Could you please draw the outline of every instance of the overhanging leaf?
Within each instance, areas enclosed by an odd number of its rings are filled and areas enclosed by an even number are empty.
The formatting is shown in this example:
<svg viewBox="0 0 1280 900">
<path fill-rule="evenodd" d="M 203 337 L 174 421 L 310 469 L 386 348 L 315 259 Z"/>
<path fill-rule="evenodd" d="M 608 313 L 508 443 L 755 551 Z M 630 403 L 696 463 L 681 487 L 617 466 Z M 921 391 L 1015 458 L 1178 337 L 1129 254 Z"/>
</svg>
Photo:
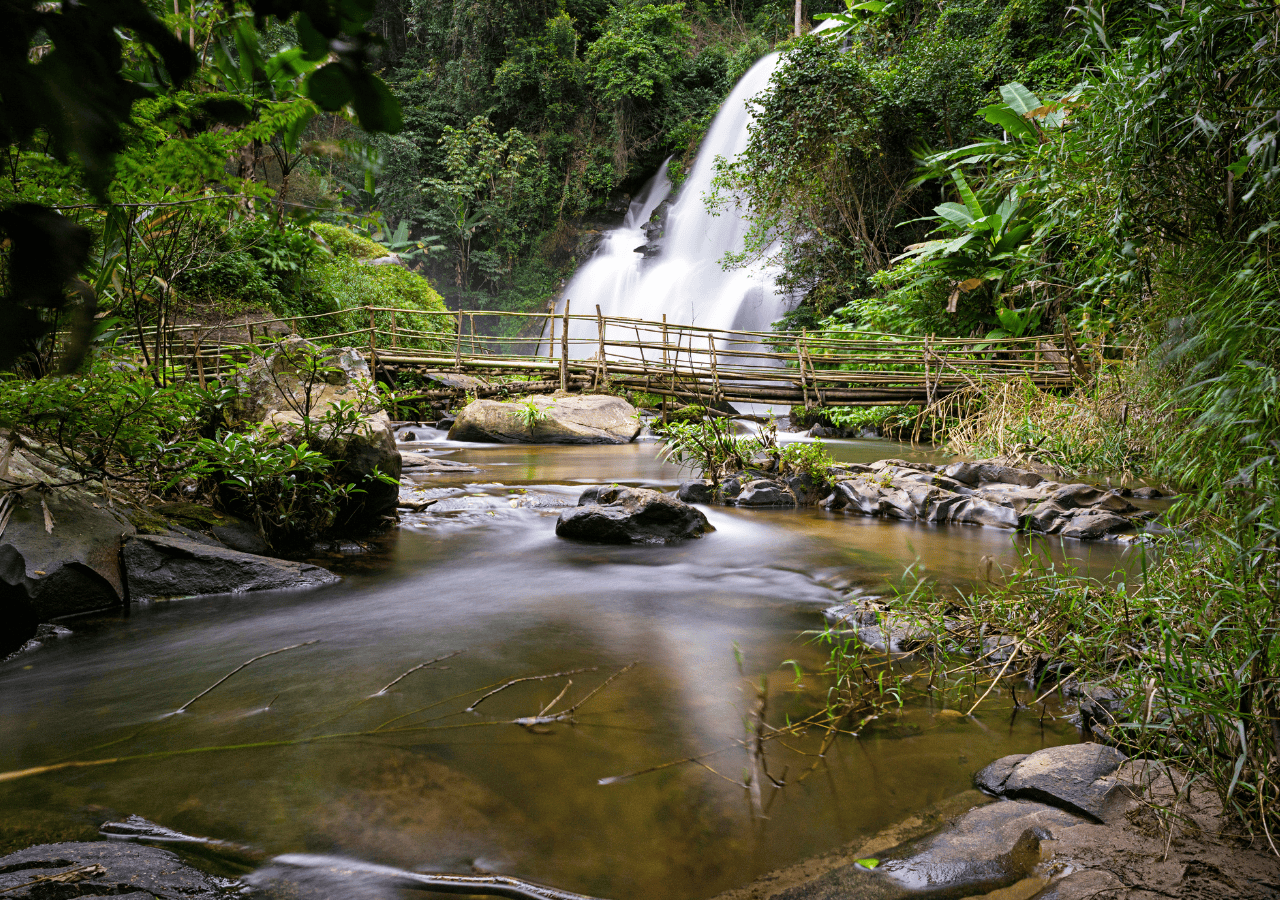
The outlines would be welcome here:
<svg viewBox="0 0 1280 900">
<path fill-rule="evenodd" d="M 1039 98 L 1020 83 L 1015 82 L 1003 86 L 999 89 L 1002 97 L 1009 107 L 1022 116 L 1026 116 L 1038 109 L 1043 105 Z"/>
</svg>

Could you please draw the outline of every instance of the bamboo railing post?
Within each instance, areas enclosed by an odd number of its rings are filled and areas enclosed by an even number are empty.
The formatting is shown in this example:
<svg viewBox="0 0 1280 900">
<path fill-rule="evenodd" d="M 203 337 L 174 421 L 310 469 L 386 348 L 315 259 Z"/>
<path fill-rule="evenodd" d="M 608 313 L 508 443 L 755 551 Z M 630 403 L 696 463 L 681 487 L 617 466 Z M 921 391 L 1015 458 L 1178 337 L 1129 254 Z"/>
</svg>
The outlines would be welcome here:
<svg viewBox="0 0 1280 900">
<path fill-rule="evenodd" d="M 662 314 L 662 342 L 663 346 L 662 353 L 664 370 L 669 368 L 668 351 L 668 344 L 669 340 L 666 314 Z M 662 421 L 664 425 L 668 422 L 668 398 L 664 393 L 661 404 L 661 411 Z M 673 368 L 670 372 L 670 389 L 674 393 L 675 385 L 675 379 Z"/>
<path fill-rule="evenodd" d="M 797 361 L 800 375 L 804 407 L 806 411 L 810 409 L 811 405 L 809 398 L 803 350 L 803 344 L 807 333 L 807 329 L 802 329 L 801 337 L 796 341 L 796 349 Z"/>
<path fill-rule="evenodd" d="M 476 334 L 475 325 L 474 314 L 468 314 L 471 335 L 470 336 L 471 355 L 474 358 L 477 354 Z"/>
<path fill-rule="evenodd" d="M 373 307 L 367 307 L 369 326 L 370 371 L 376 382 L 377 355 L 376 344 L 376 327 Z"/>
<path fill-rule="evenodd" d="M 395 313 L 392 313 L 391 318 L 392 348 L 398 348 L 398 330 L 397 317 Z"/>
<path fill-rule="evenodd" d="M 597 388 L 608 379 L 605 344 L 605 327 L 600 305 L 596 304 L 598 335 L 598 361 L 596 385 Z"/>
<path fill-rule="evenodd" d="M 570 298 L 566 297 L 563 315 L 561 341 L 560 380 L 560 390 L 567 392 L 568 388 L 568 338 L 570 307 Z"/>
<path fill-rule="evenodd" d="M 455 341 L 455 370 L 460 372 L 462 368 L 461 357 L 461 346 L 463 330 L 462 315 L 461 309 L 456 314 L 457 319 Z"/>
<path fill-rule="evenodd" d="M 201 352 L 202 336 L 197 332 L 195 335 L 194 358 L 198 381 L 199 385 L 202 390 L 206 388 L 206 380 Z"/>
<path fill-rule="evenodd" d="M 718 404 L 723 396 L 720 386 L 717 367 L 717 357 L 714 334 L 708 331 L 708 340 L 709 342 L 713 400 Z"/>
</svg>

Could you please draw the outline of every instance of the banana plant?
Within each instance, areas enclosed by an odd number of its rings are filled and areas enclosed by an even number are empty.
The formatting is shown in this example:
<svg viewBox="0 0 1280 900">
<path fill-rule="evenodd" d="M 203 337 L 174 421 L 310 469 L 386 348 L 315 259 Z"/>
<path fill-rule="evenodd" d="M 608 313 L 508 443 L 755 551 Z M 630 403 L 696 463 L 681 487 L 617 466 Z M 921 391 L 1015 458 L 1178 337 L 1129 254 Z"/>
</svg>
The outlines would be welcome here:
<svg viewBox="0 0 1280 900">
<path fill-rule="evenodd" d="M 993 300 L 998 300 L 1001 287 L 1016 270 L 1033 262 L 1036 232 L 1035 211 L 1015 187 L 1002 197 L 984 200 L 977 195 L 962 172 L 957 169 L 949 173 L 963 203 L 946 202 L 934 207 L 938 238 L 909 246 L 894 262 L 905 262 L 916 270 L 916 280 L 921 283 L 944 280 L 953 287 L 948 300 L 948 312 L 955 312 L 960 295 L 982 290 L 989 293 Z"/>
</svg>

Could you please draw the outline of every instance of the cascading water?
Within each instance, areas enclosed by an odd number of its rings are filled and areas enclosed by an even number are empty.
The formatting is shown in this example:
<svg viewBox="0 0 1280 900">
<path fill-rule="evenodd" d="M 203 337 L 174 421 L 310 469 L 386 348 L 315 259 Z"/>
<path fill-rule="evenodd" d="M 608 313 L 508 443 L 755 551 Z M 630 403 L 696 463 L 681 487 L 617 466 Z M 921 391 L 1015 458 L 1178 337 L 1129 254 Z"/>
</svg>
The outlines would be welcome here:
<svg viewBox="0 0 1280 900">
<path fill-rule="evenodd" d="M 623 224 L 607 234 L 595 256 L 576 273 L 564 292 L 556 310 L 563 312 L 566 297 L 572 314 L 593 315 L 598 304 L 604 316 L 622 316 L 657 321 L 665 315 L 670 323 L 734 330 L 765 331 L 791 304 L 775 290 L 776 269 L 761 262 L 725 271 L 720 262 L 727 252 L 740 252 L 750 222 L 731 207 L 713 215 L 706 207 L 718 157 L 733 159 L 746 148 L 753 112 L 748 101 L 766 89 L 780 57 L 775 52 L 759 60 L 744 76 L 721 107 L 703 141 L 693 168 L 668 214 L 658 256 L 648 259 L 636 250 L 647 242 L 643 227 L 671 190 L 665 163 L 651 182 L 632 203 Z M 588 357 L 594 352 L 595 326 L 588 322 L 572 322 L 569 331 L 572 357 Z"/>
</svg>

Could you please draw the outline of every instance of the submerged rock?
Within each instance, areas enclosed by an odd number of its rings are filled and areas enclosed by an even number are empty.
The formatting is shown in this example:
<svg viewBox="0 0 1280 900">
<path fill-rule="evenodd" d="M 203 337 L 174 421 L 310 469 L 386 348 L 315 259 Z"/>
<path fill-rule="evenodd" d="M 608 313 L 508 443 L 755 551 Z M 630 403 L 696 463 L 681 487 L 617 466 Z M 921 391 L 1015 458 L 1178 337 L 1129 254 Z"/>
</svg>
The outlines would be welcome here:
<svg viewBox="0 0 1280 900">
<path fill-rule="evenodd" d="M 131 599 L 142 600 L 279 589 L 315 587 L 335 583 L 341 578 L 322 567 L 235 551 L 210 542 L 204 543 L 189 538 L 167 535 L 135 535 L 124 543 L 123 556 Z"/>
<path fill-rule="evenodd" d="M 701 511 L 678 499 L 649 489 L 611 486 L 588 488 L 579 499 L 579 506 L 561 513 L 556 524 L 556 534 L 561 537 L 599 543 L 624 544 L 667 544 L 699 536 L 714 529 Z"/>
<path fill-rule="evenodd" d="M 624 399 L 608 395 L 576 395 L 572 396 L 536 396 L 518 403 L 487 400 L 475 400 L 460 412 L 449 432 L 449 440 L 491 443 L 625 444 L 635 439 L 642 428 L 638 411 Z"/>
</svg>

